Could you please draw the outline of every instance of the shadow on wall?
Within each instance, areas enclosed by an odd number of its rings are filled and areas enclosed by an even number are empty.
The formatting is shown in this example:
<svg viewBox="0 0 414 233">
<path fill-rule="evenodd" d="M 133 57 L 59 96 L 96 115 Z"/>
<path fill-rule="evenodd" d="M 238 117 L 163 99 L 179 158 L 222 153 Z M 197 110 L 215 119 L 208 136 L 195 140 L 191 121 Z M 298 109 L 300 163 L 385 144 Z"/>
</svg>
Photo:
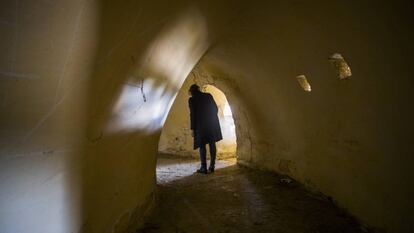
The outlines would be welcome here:
<svg viewBox="0 0 414 233">
<path fill-rule="evenodd" d="M 189 113 L 188 100 L 189 96 L 188 93 L 189 87 L 193 84 L 193 80 L 191 78 L 187 78 L 186 82 L 182 86 L 172 107 L 162 131 L 158 148 L 159 152 L 162 154 L 174 155 L 182 157 L 191 157 L 198 158 L 199 156 L 198 150 L 193 150 L 193 138 L 191 134 Z M 211 93 L 218 107 L 219 111 L 218 114 L 223 138 L 224 139 L 217 143 L 217 152 L 218 158 L 229 158 L 236 157 L 236 150 L 237 146 L 236 137 L 236 131 L 231 109 L 226 97 L 224 93 L 216 87 L 212 85 L 204 85 L 201 91 Z"/>
</svg>

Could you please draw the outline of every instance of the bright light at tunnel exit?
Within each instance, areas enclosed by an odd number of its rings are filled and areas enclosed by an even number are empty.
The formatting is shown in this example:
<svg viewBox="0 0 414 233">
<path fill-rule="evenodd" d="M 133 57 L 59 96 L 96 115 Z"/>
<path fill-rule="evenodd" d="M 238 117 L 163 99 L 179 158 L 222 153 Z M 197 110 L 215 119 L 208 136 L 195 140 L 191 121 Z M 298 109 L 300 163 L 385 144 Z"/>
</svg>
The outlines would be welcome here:
<svg viewBox="0 0 414 233">
<path fill-rule="evenodd" d="M 232 114 L 230 106 L 227 101 L 224 106 L 223 112 L 224 116 L 232 116 Z"/>
<path fill-rule="evenodd" d="M 220 125 L 223 137 L 222 141 L 218 142 L 218 147 L 221 151 L 229 153 L 236 153 L 237 138 L 236 137 L 235 126 L 231 108 L 227 99 L 225 95 L 221 90 L 216 87 L 212 85 L 207 85 L 203 87 L 204 91 L 210 93 L 213 97 L 219 109 L 219 117 Z"/>
</svg>

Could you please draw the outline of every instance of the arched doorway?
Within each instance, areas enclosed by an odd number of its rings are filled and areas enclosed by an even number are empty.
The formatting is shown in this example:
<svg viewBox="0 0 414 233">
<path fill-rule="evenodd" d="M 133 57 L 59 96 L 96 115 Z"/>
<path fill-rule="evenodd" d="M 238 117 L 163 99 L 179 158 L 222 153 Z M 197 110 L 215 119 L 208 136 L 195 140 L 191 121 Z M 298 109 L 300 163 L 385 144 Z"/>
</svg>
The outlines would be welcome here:
<svg viewBox="0 0 414 233">
<path fill-rule="evenodd" d="M 193 150 L 193 139 L 191 135 L 188 102 L 189 97 L 188 92 L 189 86 L 193 84 L 192 80 L 187 80 L 183 85 L 178 94 L 170 110 L 162 131 L 159 142 L 158 149 L 159 154 L 157 161 L 157 182 L 162 183 L 169 182 L 187 176 L 192 175 L 199 166 L 199 154 L 198 150 Z M 219 109 L 218 113 L 223 139 L 216 144 L 217 148 L 217 155 L 216 170 L 232 165 L 236 164 L 236 153 L 237 145 L 236 130 L 230 105 L 224 93 L 219 89 L 212 85 L 203 85 L 200 89 L 204 92 L 210 93 L 213 97 Z M 207 157 L 209 161 L 209 151 Z"/>
<path fill-rule="evenodd" d="M 217 143 L 218 153 L 219 158 L 234 158 L 237 156 L 236 153 L 237 141 L 236 137 L 235 126 L 233 116 L 230 105 L 227 100 L 226 96 L 221 90 L 216 87 L 212 85 L 204 85 L 201 90 L 204 92 L 210 93 L 213 97 L 218 107 L 219 111 L 219 117 L 221 129 L 223 136 L 223 140 Z"/>
</svg>

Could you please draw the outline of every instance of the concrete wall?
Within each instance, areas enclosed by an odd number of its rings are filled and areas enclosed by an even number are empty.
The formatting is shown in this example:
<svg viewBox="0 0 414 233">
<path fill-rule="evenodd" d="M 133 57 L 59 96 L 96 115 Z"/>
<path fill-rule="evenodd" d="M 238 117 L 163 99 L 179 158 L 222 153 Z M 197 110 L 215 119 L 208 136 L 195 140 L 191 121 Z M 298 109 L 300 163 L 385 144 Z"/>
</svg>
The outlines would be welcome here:
<svg viewBox="0 0 414 233">
<path fill-rule="evenodd" d="M 412 216 L 409 211 L 414 205 L 410 197 L 413 193 L 410 166 L 413 152 L 408 139 L 413 127 L 411 119 L 413 111 L 410 107 L 412 78 L 409 62 L 414 48 L 411 42 L 413 35 L 409 10 L 413 5 L 407 1 L 377 3 L 340 1 L 319 3 L 300 1 L 289 3 L 267 1 L 257 5 L 235 4 L 235 13 L 229 21 L 222 20 L 217 28 L 213 18 L 209 22 L 218 38 L 194 71 L 201 80 L 208 79 L 207 83 L 213 83 L 225 93 L 232 108 L 237 130 L 238 146 L 237 150 L 239 163 L 272 170 L 289 175 L 313 189 L 331 196 L 338 205 L 348 210 L 364 223 L 391 232 L 413 232 Z M 353 74 L 348 80 L 340 80 L 328 57 L 335 53 L 341 53 L 350 66 Z M 295 77 L 302 74 L 306 75 L 312 87 L 312 92 L 304 92 Z"/>
<path fill-rule="evenodd" d="M 185 78 L 207 48 L 207 36 L 203 18 L 197 11 L 177 3 L 176 8 L 166 6 L 160 9 L 155 5 L 129 1 L 122 2 L 77 0 L 69 1 L 2 1 L 0 5 L 1 46 L 0 65 L 0 96 L 1 100 L 0 131 L 1 138 L 0 175 L 0 232 L 8 233 L 21 232 L 57 233 L 64 232 L 119 232 L 132 231 L 139 225 L 142 218 L 152 207 L 155 183 L 155 166 L 158 142 L 161 128 L 177 92 Z M 151 12 L 160 12 L 156 16 Z"/>
<path fill-rule="evenodd" d="M 288 174 L 311 188 L 332 196 L 338 205 L 346 209 L 366 224 L 392 232 L 413 232 L 413 218 L 409 210 L 413 208 L 413 181 L 410 167 L 413 162 L 413 150 L 409 143 L 410 133 L 413 129 L 411 118 L 413 112 L 410 102 L 413 96 L 410 90 L 413 83 L 408 62 L 413 51 L 413 31 L 408 9 L 413 5 L 407 2 L 377 3 L 338 1 L 321 3 L 303 2 L 290 3 L 278 2 L 243 8 L 237 17 L 225 26 L 228 30 L 224 33 L 214 48 L 205 56 L 200 64 L 208 74 L 217 78 L 232 78 L 239 87 L 251 131 L 249 137 L 238 137 L 238 145 L 244 145 L 243 138 L 250 138 L 251 154 L 240 148 L 238 158 L 239 162 Z M 347 80 L 339 80 L 328 58 L 332 53 L 340 52 L 350 65 L 354 76 Z M 312 87 L 311 93 L 302 90 L 295 77 L 301 74 L 306 74 Z"/>
<path fill-rule="evenodd" d="M 188 157 L 199 158 L 199 151 L 193 149 L 193 138 L 191 134 L 189 113 L 188 100 L 189 96 L 188 91 L 191 85 L 195 83 L 192 77 L 196 74 L 193 72 L 185 82 L 179 92 L 169 113 L 161 134 L 158 149 L 160 153 Z M 208 84 L 201 87 L 202 91 L 212 95 L 219 109 L 218 113 L 223 139 L 216 144 L 218 158 L 228 158 L 236 156 L 236 145 L 237 147 L 235 126 L 230 107 L 224 93 L 214 86 Z"/>
<path fill-rule="evenodd" d="M 121 232 L 137 222 L 150 204 L 154 186 L 155 159 L 160 131 L 170 107 L 184 80 L 211 43 L 208 51 L 193 71 L 194 82 L 213 84 L 224 92 L 232 108 L 238 140 L 237 150 L 239 162 L 288 174 L 312 188 L 328 195 L 366 224 L 392 232 L 412 232 L 413 184 L 411 170 L 413 149 L 410 145 L 410 134 L 413 130 L 412 117 L 412 79 L 411 58 L 414 51 L 410 1 L 367 2 L 333 1 L 263 1 L 259 2 L 223 1 L 193 2 L 177 1 L 173 4 L 161 1 L 26 1 L 2 1 L 0 5 L 1 48 L 0 61 L 1 154 L 0 161 L 0 232 Z M 336 52 L 342 53 L 354 74 L 347 80 L 339 80 L 327 57 Z M 312 92 L 303 92 L 294 77 L 306 74 L 312 87 Z"/>
<path fill-rule="evenodd" d="M 0 61 L 0 90 L 1 96 L 0 133 L 1 137 L 0 160 L 0 232 L 77 232 L 81 228 L 83 220 L 82 157 L 87 111 L 87 81 L 93 69 L 99 25 L 99 14 L 96 3 L 77 1 L 67 1 L 56 4 L 45 1 L 2 1 L 0 5 L 1 48 Z"/>
</svg>

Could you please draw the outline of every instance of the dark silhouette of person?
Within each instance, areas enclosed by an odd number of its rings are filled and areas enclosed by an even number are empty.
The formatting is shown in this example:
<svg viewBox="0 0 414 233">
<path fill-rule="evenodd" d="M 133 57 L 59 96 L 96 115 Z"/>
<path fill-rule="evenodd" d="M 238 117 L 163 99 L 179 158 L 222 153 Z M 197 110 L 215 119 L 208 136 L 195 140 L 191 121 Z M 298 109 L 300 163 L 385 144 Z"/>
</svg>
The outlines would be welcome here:
<svg viewBox="0 0 414 233">
<path fill-rule="evenodd" d="M 189 102 L 191 125 L 192 134 L 194 141 L 194 149 L 199 148 L 201 167 L 196 171 L 199 173 L 203 173 L 205 174 L 214 172 L 216 155 L 216 147 L 215 143 L 223 139 L 217 114 L 218 110 L 217 106 L 211 94 L 201 92 L 199 86 L 193 83 L 189 90 L 190 95 Z M 210 154 L 211 159 L 209 168 L 207 172 L 206 151 L 206 144 L 209 144 Z"/>
</svg>

